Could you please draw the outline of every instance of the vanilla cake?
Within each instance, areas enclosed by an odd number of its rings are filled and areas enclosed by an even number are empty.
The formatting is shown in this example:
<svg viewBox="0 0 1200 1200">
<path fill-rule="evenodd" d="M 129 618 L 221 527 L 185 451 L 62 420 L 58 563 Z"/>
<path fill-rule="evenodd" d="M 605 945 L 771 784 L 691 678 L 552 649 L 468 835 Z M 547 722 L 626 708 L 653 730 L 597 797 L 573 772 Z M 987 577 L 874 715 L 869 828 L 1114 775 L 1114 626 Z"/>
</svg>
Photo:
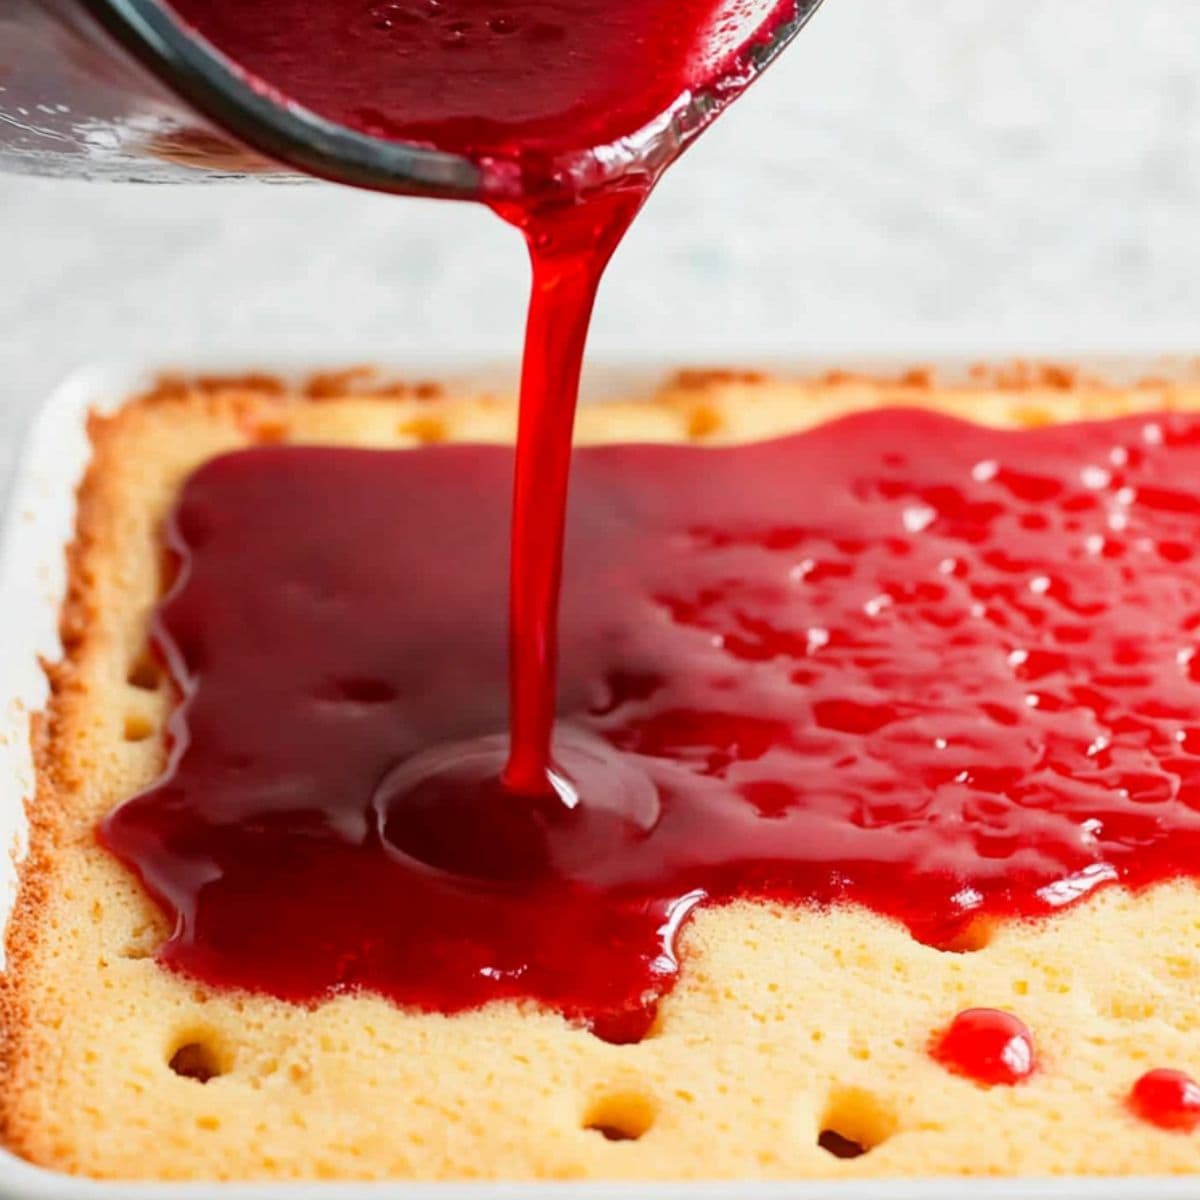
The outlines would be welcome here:
<svg viewBox="0 0 1200 1200">
<path fill-rule="evenodd" d="M 48 666 L 52 699 L 34 727 L 39 786 L 29 805 L 30 846 L 7 936 L 8 966 L 2 993 L 4 1076 L 0 1123 L 6 1145 L 33 1162 L 66 1172 L 110 1179 L 794 1179 L 966 1174 L 1180 1173 L 1200 1169 L 1200 1140 L 1136 1120 L 1125 1102 L 1134 1079 L 1153 1066 L 1200 1070 L 1200 894 L 1194 881 L 1172 881 L 1133 893 L 1112 887 L 1046 920 L 994 922 L 952 952 L 918 943 L 902 926 L 851 905 L 822 910 L 743 902 L 697 911 L 682 933 L 680 979 L 663 1000 L 653 1035 L 634 1045 L 611 1045 L 552 1011 L 505 1002 L 450 1016 L 408 1011 L 372 994 L 345 994 L 308 1006 L 202 985 L 159 966 L 154 953 L 169 929 L 134 877 L 95 842 L 97 821 L 154 780 L 163 767 L 171 689 L 147 649 L 147 618 L 160 590 L 158 529 L 187 475 L 214 455 L 265 442 L 404 448 L 435 441 L 511 442 L 516 419 L 510 399 L 378 383 L 367 373 L 345 373 L 292 390 L 271 379 L 169 381 L 110 416 L 91 419 L 94 456 L 82 487 L 62 621 L 63 660 Z M 791 383 L 738 373 L 680 375 L 654 396 L 582 409 L 579 442 L 745 442 L 795 431 L 856 410 L 919 405 L 1006 428 L 1200 406 L 1200 389 L 1153 382 L 1116 389 L 1056 371 L 1016 372 L 944 388 L 918 372 L 889 382 L 844 375 Z M 947 1071 L 929 1055 L 931 1039 L 960 1010 L 978 1006 L 1012 1010 L 1035 1032 L 1040 1069 L 1019 1087 L 984 1087 Z M 829 1152 L 839 1139 L 857 1148 L 853 1158 Z"/>
</svg>

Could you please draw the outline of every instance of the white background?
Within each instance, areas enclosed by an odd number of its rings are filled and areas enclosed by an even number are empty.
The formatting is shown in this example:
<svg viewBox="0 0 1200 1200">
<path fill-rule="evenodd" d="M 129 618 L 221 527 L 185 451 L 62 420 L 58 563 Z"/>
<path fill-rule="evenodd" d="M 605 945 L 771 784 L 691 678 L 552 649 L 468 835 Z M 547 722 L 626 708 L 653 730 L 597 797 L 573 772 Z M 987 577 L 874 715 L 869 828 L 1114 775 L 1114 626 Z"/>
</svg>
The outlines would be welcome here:
<svg viewBox="0 0 1200 1200">
<path fill-rule="evenodd" d="M 593 347 L 609 356 L 660 348 L 711 358 L 770 342 L 818 351 L 830 344 L 878 346 L 921 326 L 921 351 L 939 342 L 1144 343 L 1168 326 L 1200 347 L 1200 6 L 1189 0 L 828 0 L 808 29 L 765 78 L 673 169 L 612 267 L 597 313 Z M 100 357 L 161 361 L 199 348 L 325 353 L 358 346 L 440 355 L 500 344 L 517 349 L 525 287 L 523 249 L 514 233 L 474 206 L 391 199 L 316 185 L 291 189 L 100 186 L 0 177 L 0 482 L 7 474 L 19 433 L 45 390 L 72 366 Z"/>
</svg>

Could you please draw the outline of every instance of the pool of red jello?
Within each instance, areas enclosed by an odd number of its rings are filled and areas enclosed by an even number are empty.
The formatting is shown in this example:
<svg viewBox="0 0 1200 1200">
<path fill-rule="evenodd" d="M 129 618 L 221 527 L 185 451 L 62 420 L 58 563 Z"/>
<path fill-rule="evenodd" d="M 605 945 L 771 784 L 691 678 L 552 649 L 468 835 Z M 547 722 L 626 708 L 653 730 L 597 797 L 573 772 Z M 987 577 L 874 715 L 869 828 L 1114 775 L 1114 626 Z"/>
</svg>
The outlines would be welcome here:
<svg viewBox="0 0 1200 1200">
<path fill-rule="evenodd" d="M 419 1008 L 452 1011 L 508 996 L 545 1002 L 621 1041 L 645 1031 L 643 1016 L 676 976 L 676 931 L 694 904 L 748 897 L 802 904 L 856 902 L 905 923 L 918 938 L 949 945 L 974 917 L 1046 913 L 1111 880 L 1135 884 L 1196 872 L 1200 854 L 1200 558 L 1200 417 L 1182 414 L 1001 433 L 920 410 L 859 414 L 786 439 L 736 447 L 617 446 L 580 449 L 575 462 L 561 619 L 560 746 L 565 766 L 587 759 L 577 806 L 451 786 L 436 803 L 397 782 L 411 757 L 506 730 L 506 532 L 513 456 L 508 448 L 451 445 L 392 452 L 284 446 L 256 448 L 212 460 L 187 481 L 167 534 L 182 567 L 155 620 L 155 636 L 181 692 L 167 776 L 106 819 L 100 836 L 178 922 L 162 959 L 201 979 L 303 1000 L 362 986 Z M 590 805 L 586 776 L 611 769 L 629 786 Z"/>
</svg>

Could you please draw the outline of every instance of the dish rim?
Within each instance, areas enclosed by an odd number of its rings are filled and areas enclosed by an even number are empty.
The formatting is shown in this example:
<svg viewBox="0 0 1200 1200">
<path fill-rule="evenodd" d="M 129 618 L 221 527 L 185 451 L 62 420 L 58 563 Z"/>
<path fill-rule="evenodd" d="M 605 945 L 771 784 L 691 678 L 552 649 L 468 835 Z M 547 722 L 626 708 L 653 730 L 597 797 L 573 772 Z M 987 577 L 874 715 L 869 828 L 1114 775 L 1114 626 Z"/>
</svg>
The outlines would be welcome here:
<svg viewBox="0 0 1200 1200">
<path fill-rule="evenodd" d="M 91 363 L 68 373 L 43 402 L 18 453 L 0 533 L 0 610 L 6 617 L 6 637 L 0 640 L 0 839 L 25 851 L 25 800 L 34 783 L 28 719 L 46 702 L 46 681 L 37 660 L 61 654 L 56 622 L 65 584 L 64 548 L 74 529 L 75 489 L 91 454 L 85 426 L 90 411 L 110 411 L 166 374 L 187 376 L 260 372 L 289 380 L 368 361 L 393 374 L 509 391 L 516 371 L 498 347 L 465 355 L 365 354 L 358 352 L 324 355 L 227 351 L 183 356 L 156 366 L 115 361 Z M 1172 1177 L 844 1180 L 630 1184 L 616 1182 L 440 1183 L 378 1182 L 180 1183 L 95 1181 L 36 1166 L 0 1147 L 0 1198 L 17 1200 L 197 1200 L 218 1195 L 229 1200 L 479 1200 L 787 1200 L 957 1200 L 969 1191 L 979 1200 L 1122 1200 L 1133 1194 L 1149 1200 L 1200 1199 L 1200 1176 Z M 752 346 L 737 354 L 599 356 L 591 369 L 585 399 L 649 391 L 678 367 L 740 363 L 783 376 L 810 376 L 837 369 L 887 376 L 916 365 L 932 367 L 940 380 L 955 381 L 980 361 L 996 367 L 1018 361 L 1071 366 L 1117 384 L 1147 377 L 1200 382 L 1200 352 L 1182 350 L 1053 352 L 1051 347 L 926 354 L 907 352 L 898 344 L 865 352 L 790 353 Z M 6 925 L 16 892 L 16 853 L 0 856 L 0 922 Z"/>
</svg>

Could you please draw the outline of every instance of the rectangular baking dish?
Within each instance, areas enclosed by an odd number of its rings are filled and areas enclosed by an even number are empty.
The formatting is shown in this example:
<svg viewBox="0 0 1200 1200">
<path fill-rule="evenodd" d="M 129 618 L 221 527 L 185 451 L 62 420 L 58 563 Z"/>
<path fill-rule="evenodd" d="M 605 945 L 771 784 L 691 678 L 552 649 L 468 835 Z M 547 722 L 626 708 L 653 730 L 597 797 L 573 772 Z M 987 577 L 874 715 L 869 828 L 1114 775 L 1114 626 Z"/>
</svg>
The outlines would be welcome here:
<svg viewBox="0 0 1200 1200">
<path fill-rule="evenodd" d="M 0 922 L 6 922 L 15 894 L 17 857 L 24 850 L 24 800 L 34 786 L 28 720 L 46 701 L 46 685 L 38 660 L 59 657 L 57 617 L 65 581 L 63 548 L 73 532 L 75 488 L 88 459 L 87 413 L 113 409 L 161 373 L 145 366 L 96 365 L 74 372 L 50 395 L 34 425 L 16 470 L 0 541 L 0 609 L 5 627 L 0 643 L 0 840 L 17 853 L 0 855 Z M 393 1183 L 213 1184 L 97 1183 L 37 1168 L 0 1149 L 0 1200 L 181 1200 L 214 1196 L 226 1200 L 611 1200 L 948 1200 L 969 1195 L 980 1200 L 1179 1200 L 1200 1196 L 1200 1178 L 947 1180 L 676 1184 L 432 1184 Z M 916 364 L 931 365 L 943 381 L 962 376 L 979 355 L 853 354 L 806 359 L 743 350 L 736 358 L 782 375 L 808 375 L 839 367 L 883 375 Z M 1142 377 L 1200 379 L 1200 358 L 1176 354 L 1071 354 L 1050 356 L 1120 384 Z M 693 354 L 675 359 L 609 361 L 589 370 L 586 398 L 649 393 L 674 364 L 697 365 Z M 431 378 L 509 392 L 515 374 L 484 355 L 453 361 L 422 356 L 405 362 L 401 373 L 408 378 Z M 243 373 L 249 368 L 297 378 L 331 364 L 248 354 L 236 358 L 197 356 L 182 366 L 184 373 Z M 1012 362 L 1013 353 L 990 353 L 982 357 L 992 363 Z M 338 361 L 363 361 L 361 353 Z"/>
</svg>

